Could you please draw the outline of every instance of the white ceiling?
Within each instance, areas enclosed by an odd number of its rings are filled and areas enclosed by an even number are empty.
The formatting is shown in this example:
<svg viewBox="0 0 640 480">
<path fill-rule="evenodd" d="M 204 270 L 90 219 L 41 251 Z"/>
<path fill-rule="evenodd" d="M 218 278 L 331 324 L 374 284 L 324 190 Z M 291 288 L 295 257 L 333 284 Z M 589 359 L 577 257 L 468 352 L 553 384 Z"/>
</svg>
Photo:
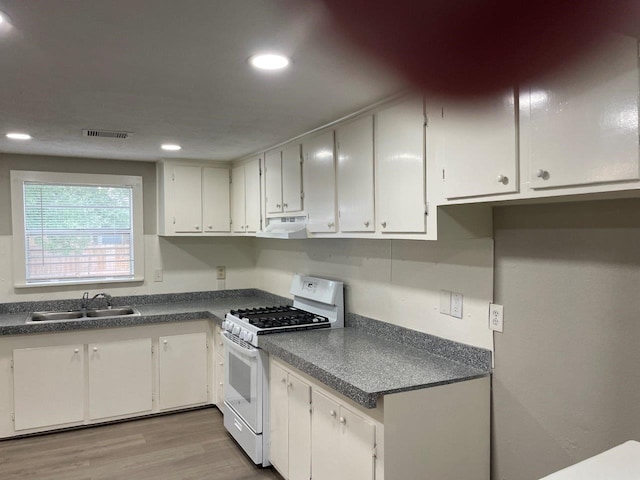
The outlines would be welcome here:
<svg viewBox="0 0 640 480">
<path fill-rule="evenodd" d="M 0 9 L 10 17 L 11 28 L 0 28 L 0 152 L 142 160 L 177 158 L 228 160 L 256 152 L 357 110 L 401 89 L 401 82 L 342 41 L 328 28 L 319 0 L 0 0 Z M 252 54 L 265 50 L 277 50 L 292 56 L 293 65 L 284 72 L 261 73 L 252 69 L 246 61 Z M 82 129 L 128 130 L 136 135 L 127 140 L 83 138 Z M 34 139 L 26 142 L 11 141 L 3 135 L 10 131 L 28 131 Z M 174 153 L 161 151 L 159 145 L 170 141 L 181 144 L 184 150 Z"/>
</svg>

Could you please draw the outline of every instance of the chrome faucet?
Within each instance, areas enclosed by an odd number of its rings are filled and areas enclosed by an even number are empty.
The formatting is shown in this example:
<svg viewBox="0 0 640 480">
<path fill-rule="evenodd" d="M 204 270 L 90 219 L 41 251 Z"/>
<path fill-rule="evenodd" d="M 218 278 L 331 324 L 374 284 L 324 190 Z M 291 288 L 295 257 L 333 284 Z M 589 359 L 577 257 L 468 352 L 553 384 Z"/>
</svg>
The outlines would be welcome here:
<svg viewBox="0 0 640 480">
<path fill-rule="evenodd" d="M 112 309 L 112 296 L 106 293 L 102 292 L 95 295 L 89 300 L 89 292 L 84 292 L 82 299 L 81 309 L 85 310 L 88 309 L 91 304 L 98 298 L 103 298 L 107 300 L 107 308 Z"/>
</svg>

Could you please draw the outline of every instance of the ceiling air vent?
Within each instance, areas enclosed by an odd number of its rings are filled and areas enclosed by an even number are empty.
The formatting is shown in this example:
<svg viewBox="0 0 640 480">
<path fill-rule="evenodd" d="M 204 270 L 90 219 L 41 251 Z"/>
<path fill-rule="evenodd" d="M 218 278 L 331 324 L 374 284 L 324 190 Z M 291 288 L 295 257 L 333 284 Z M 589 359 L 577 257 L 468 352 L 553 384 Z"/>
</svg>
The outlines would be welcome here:
<svg viewBox="0 0 640 480">
<path fill-rule="evenodd" d="M 98 130 L 92 129 L 82 130 L 84 137 L 99 138 L 126 139 L 133 135 L 131 132 L 120 131 Z"/>
</svg>

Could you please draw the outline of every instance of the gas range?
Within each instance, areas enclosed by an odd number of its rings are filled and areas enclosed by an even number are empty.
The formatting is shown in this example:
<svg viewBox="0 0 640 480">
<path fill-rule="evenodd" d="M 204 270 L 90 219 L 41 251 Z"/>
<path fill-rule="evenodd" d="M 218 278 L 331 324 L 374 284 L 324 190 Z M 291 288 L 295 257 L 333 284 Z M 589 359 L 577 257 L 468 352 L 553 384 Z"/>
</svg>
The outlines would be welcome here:
<svg viewBox="0 0 640 480">
<path fill-rule="evenodd" d="M 268 334 L 340 327 L 344 325 L 343 283 L 320 278 L 295 275 L 290 292 L 294 294 L 294 306 L 278 306 L 238 309 L 231 310 L 226 316 L 222 325 L 223 329 L 239 339 L 259 348 L 259 337 Z"/>
</svg>

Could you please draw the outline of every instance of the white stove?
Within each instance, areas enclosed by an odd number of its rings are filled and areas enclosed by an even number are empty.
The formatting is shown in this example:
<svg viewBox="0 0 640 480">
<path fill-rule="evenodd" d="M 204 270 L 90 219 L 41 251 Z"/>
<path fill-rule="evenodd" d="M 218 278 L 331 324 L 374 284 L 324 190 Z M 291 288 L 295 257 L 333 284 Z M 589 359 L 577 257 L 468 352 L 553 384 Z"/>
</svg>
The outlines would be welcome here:
<svg viewBox="0 0 640 480">
<path fill-rule="evenodd" d="M 269 406 L 268 355 L 258 346 L 263 335 L 317 329 L 344 327 L 344 298 L 342 282 L 295 274 L 290 291 L 294 296 L 293 306 L 278 306 L 232 310 L 227 314 L 223 323 L 223 340 L 225 344 L 224 425 L 255 464 L 269 466 Z"/>
<path fill-rule="evenodd" d="M 259 348 L 259 336 L 276 333 L 318 329 L 344 327 L 344 304 L 343 283 L 314 277 L 295 275 L 292 284 L 290 292 L 294 295 L 293 306 L 274 306 L 231 310 L 226 316 L 222 326 L 228 334 Z"/>
</svg>

